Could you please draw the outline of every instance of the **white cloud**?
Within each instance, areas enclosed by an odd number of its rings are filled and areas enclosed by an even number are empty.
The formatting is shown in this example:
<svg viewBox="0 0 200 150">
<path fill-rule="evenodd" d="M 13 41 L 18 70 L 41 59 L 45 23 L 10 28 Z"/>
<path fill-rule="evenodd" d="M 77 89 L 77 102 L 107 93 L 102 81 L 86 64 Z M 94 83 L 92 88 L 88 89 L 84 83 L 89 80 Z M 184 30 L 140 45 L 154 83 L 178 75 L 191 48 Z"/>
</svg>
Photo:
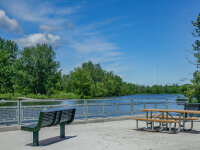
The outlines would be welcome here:
<svg viewBox="0 0 200 150">
<path fill-rule="evenodd" d="M 60 43 L 60 37 L 55 35 L 49 34 L 35 33 L 37 34 L 31 34 L 26 37 L 16 40 L 17 43 L 22 46 L 25 47 L 33 46 L 39 43 L 39 44 L 43 44 L 44 43 L 52 46 L 56 48 L 59 47 Z"/>
<path fill-rule="evenodd" d="M 64 22 L 61 26 L 57 25 L 53 25 L 45 24 L 40 25 L 40 27 L 39 27 L 42 32 L 47 33 L 51 33 L 63 31 L 62 32 L 65 30 L 72 29 L 74 26 L 73 22 L 69 21 Z"/>
<path fill-rule="evenodd" d="M 125 66 L 124 64 L 120 63 L 120 61 L 117 62 L 116 60 L 115 62 L 104 65 L 104 69 L 110 71 L 112 71 L 116 73 L 120 73 L 121 71 L 128 70 L 128 66 L 127 65 Z"/>
<path fill-rule="evenodd" d="M 74 7 L 68 7 L 62 8 L 61 6 L 61 10 L 59 7 L 58 9 L 54 7 L 54 11 L 56 15 L 70 15 L 74 13 L 79 9 L 82 8 L 80 6 L 76 6 Z"/>
<path fill-rule="evenodd" d="M 93 61 L 95 63 L 101 63 L 103 67 L 104 66 L 107 66 L 106 69 L 115 71 L 119 73 L 119 70 L 122 70 L 123 66 L 121 62 L 124 58 L 123 54 L 117 49 L 119 49 L 117 45 L 113 42 L 111 42 L 107 39 L 105 35 L 103 35 L 100 29 L 103 26 L 108 25 L 105 23 L 100 22 L 100 23 L 89 24 L 85 25 L 79 25 L 73 26 L 70 30 L 66 31 L 64 36 L 61 37 L 67 42 L 65 42 L 68 47 L 75 51 L 77 57 L 76 59 L 80 61 L 76 63 L 78 64 L 78 65 L 89 60 Z"/>
<path fill-rule="evenodd" d="M 21 32 L 21 28 L 19 27 L 18 23 L 15 19 L 11 19 L 6 15 L 5 11 L 1 10 L 0 11 L 0 29 L 5 30 L 3 31 L 18 32 L 18 33 Z"/>
<path fill-rule="evenodd" d="M 70 47 L 71 47 L 76 50 L 80 52 L 88 53 L 91 52 L 102 52 L 109 51 L 117 49 L 117 48 L 114 43 L 107 42 L 96 38 L 91 38 L 89 39 L 84 39 L 81 41 L 77 41 L 73 40 L 69 41 Z"/>
<path fill-rule="evenodd" d="M 1 1 L 0 4 L 4 6 L 10 13 L 19 19 L 26 21 L 33 22 L 50 24 L 51 25 L 57 25 L 66 21 L 68 16 L 74 13 L 79 9 L 82 8 L 79 6 L 73 6 L 69 7 L 65 6 L 56 7 L 56 6 L 53 1 L 51 2 L 44 1 L 40 1 L 34 0 L 36 1 L 20 0 L 14 0 L 16 1 L 10 0 L 6 0 L 8 1 Z M 9 2 L 9 6 L 8 4 Z"/>
<path fill-rule="evenodd" d="M 61 31 L 63 30 L 63 28 L 58 26 L 46 25 L 42 24 L 41 26 L 40 24 L 40 30 L 45 33 L 51 33 Z"/>
<path fill-rule="evenodd" d="M 81 3 L 81 4 L 74 6 L 66 4 L 67 5 L 55 5 L 55 1 L 21 0 L 10 0 L 2 1 L 0 0 L 0 5 L 6 8 L 7 11 L 14 16 L 19 19 L 30 23 L 30 26 L 38 26 L 41 33 L 31 34 L 23 38 L 16 40 L 17 43 L 25 47 L 34 45 L 38 43 L 46 43 L 55 47 L 58 47 L 60 43 L 60 36 L 65 43 L 63 50 L 67 52 L 73 52 L 74 56 L 76 55 L 78 61 L 80 61 L 76 63 L 81 63 L 84 61 L 92 60 L 95 63 L 101 63 L 109 66 L 110 70 L 118 70 L 115 68 L 122 68 L 117 62 L 123 62 L 119 60 L 125 59 L 122 53 L 118 52 L 118 47 L 115 43 L 110 41 L 111 40 L 106 38 L 110 35 L 107 35 L 102 32 L 108 29 L 105 26 L 109 25 L 115 21 L 123 17 L 118 17 L 110 18 L 106 20 L 99 22 L 88 24 L 75 24 L 74 20 L 78 19 L 82 15 L 76 16 L 76 13 L 85 5 Z"/>
<path fill-rule="evenodd" d="M 42 24 L 41 26 L 40 24 L 40 30 L 44 31 L 46 33 L 53 31 L 55 29 L 51 26 L 50 26 Z"/>
</svg>

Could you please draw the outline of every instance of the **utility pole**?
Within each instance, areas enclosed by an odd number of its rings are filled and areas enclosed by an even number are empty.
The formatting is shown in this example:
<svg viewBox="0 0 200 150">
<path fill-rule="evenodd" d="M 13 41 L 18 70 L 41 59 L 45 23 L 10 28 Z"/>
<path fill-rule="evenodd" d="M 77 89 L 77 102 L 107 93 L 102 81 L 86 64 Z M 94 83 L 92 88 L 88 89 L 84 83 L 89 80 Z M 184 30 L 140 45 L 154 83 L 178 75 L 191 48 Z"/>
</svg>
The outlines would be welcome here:
<svg viewBox="0 0 200 150">
<path fill-rule="evenodd" d="M 157 86 L 158 84 L 158 63 L 157 65 Z"/>
</svg>

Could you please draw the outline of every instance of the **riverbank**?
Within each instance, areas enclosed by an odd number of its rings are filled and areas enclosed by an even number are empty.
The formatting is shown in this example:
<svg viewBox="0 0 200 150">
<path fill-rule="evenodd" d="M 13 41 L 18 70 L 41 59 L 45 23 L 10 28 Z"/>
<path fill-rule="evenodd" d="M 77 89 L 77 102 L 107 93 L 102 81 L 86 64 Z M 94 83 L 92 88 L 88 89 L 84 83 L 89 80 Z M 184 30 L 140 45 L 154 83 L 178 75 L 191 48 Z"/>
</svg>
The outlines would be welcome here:
<svg viewBox="0 0 200 150">
<path fill-rule="evenodd" d="M 32 94 L 24 95 L 19 93 L 15 93 L 14 96 L 12 93 L 4 94 L 0 94 L 0 99 L 9 100 L 18 100 L 20 96 L 21 97 L 27 98 L 38 99 L 78 99 L 82 98 L 80 96 L 73 93 L 58 92 L 60 93 L 50 95 L 36 94 Z"/>
<path fill-rule="evenodd" d="M 73 93 L 59 92 L 58 93 L 49 95 L 39 94 L 30 94 L 26 95 L 19 93 L 15 93 L 14 95 L 11 93 L 4 94 L 0 94 L 0 100 L 17 100 L 21 97 L 25 98 L 40 99 L 95 99 L 106 98 L 104 97 L 97 97 L 85 96 L 81 96 Z M 146 96 L 153 95 L 182 95 L 180 94 L 175 94 L 177 93 L 171 94 L 164 93 L 160 94 L 153 94 L 145 93 L 141 93 L 139 94 L 133 94 L 136 95 L 148 95 Z M 112 96 L 113 98 L 122 97 L 128 97 L 132 95 L 122 95 L 120 96 Z"/>
</svg>

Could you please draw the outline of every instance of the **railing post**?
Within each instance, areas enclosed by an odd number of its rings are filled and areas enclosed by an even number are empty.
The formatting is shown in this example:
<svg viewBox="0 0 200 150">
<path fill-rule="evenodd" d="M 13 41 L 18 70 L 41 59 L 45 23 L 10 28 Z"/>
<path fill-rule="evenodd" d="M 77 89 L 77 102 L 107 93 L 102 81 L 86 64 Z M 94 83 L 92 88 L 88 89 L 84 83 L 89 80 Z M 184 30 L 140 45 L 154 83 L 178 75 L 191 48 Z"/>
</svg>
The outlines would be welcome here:
<svg viewBox="0 0 200 150">
<path fill-rule="evenodd" d="M 105 109 L 104 111 L 104 105 L 102 105 L 102 116 L 104 117 L 105 114 L 104 113 Z"/>
<path fill-rule="evenodd" d="M 187 98 L 187 103 L 189 103 L 189 98 Z"/>
<path fill-rule="evenodd" d="M 157 109 L 157 103 L 155 103 L 155 109 Z"/>
<path fill-rule="evenodd" d="M 116 104 L 117 110 L 117 114 L 119 114 L 119 106 L 120 105 Z"/>
<path fill-rule="evenodd" d="M 131 115 L 135 114 L 134 113 L 134 110 L 133 99 L 131 99 L 131 107 L 130 105 Z"/>
<path fill-rule="evenodd" d="M 21 99 L 19 99 L 17 105 L 18 103 L 18 123 L 20 126 L 21 122 Z"/>
<path fill-rule="evenodd" d="M 168 109 L 168 100 L 169 99 L 165 98 L 165 109 Z"/>
<path fill-rule="evenodd" d="M 88 118 L 88 111 L 87 100 L 84 100 L 84 119 L 87 120 Z"/>
</svg>

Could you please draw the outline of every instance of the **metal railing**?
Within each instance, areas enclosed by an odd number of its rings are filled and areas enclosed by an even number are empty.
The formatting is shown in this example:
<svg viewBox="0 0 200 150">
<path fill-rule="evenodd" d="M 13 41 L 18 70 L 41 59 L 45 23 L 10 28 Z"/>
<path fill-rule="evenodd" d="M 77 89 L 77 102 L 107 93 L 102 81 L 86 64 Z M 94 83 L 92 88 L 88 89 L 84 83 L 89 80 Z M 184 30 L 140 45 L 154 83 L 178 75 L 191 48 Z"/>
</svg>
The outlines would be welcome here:
<svg viewBox="0 0 200 150">
<path fill-rule="evenodd" d="M 129 115 L 141 114 L 140 109 L 145 108 L 180 109 L 184 109 L 184 103 L 188 103 L 188 99 L 183 99 L 180 101 L 174 98 L 134 98 L 129 99 L 81 99 L 59 100 L 29 100 L 7 101 L 0 101 L 0 125 L 7 125 L 20 124 L 29 123 L 37 121 L 40 111 L 45 110 L 57 108 L 76 107 L 76 114 L 75 118 L 79 119 L 83 119 L 87 120 L 89 118 L 116 116 Z"/>
</svg>

